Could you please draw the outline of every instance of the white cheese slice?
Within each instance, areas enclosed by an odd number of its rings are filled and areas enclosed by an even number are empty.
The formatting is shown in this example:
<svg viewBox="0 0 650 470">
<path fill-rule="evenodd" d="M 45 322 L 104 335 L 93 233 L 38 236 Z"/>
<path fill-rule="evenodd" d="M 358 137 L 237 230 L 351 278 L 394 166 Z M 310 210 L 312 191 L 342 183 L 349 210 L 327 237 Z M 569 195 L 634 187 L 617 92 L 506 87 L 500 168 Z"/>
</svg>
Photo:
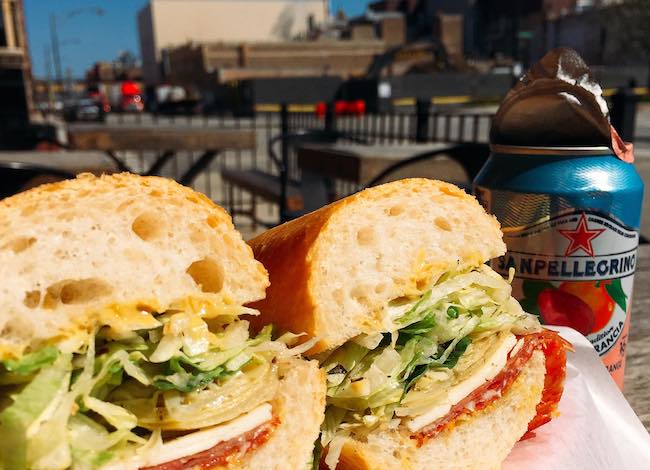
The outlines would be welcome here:
<svg viewBox="0 0 650 470">
<path fill-rule="evenodd" d="M 434 405 L 431 409 L 420 415 L 406 421 L 406 426 L 411 432 L 415 432 L 427 425 L 446 415 L 454 405 L 458 403 L 476 389 L 485 383 L 491 381 L 506 365 L 508 358 L 508 354 L 517 343 L 517 339 L 513 334 L 509 334 L 501 343 L 497 349 L 474 374 L 467 379 L 451 388 L 444 403 Z"/>
<path fill-rule="evenodd" d="M 272 418 L 272 406 L 266 402 L 250 412 L 227 423 L 186 435 L 170 441 L 155 449 L 146 461 L 144 466 L 154 466 L 207 450 L 222 442 L 235 438 L 251 430 L 268 421 Z"/>
<path fill-rule="evenodd" d="M 102 470 L 127 469 L 158 465 L 169 462 L 210 449 L 218 444 L 238 437 L 272 419 L 272 407 L 269 403 L 265 403 L 246 414 L 226 423 L 192 433 L 172 440 L 163 444 L 156 446 L 144 455 L 134 457 L 125 461 L 112 462 L 105 466 Z"/>
<path fill-rule="evenodd" d="M 514 357 L 522 348 L 524 344 L 524 339 L 522 338 L 520 338 L 517 342 L 516 344 L 510 352 L 509 356 L 512 357 Z"/>
</svg>

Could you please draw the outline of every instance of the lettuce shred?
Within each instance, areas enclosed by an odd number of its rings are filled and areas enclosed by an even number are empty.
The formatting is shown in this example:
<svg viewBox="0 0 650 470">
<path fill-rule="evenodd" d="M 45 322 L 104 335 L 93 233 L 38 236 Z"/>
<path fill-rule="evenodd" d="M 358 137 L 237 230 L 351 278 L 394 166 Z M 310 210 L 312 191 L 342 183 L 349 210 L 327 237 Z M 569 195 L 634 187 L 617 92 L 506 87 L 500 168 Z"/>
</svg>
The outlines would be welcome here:
<svg viewBox="0 0 650 470">
<path fill-rule="evenodd" d="M 117 334 L 108 327 L 101 328 L 83 348 L 74 354 L 64 354 L 54 345 L 49 345 L 14 360 L 0 361 L 0 470 L 47 469 L 91 469 L 100 467 L 151 447 L 152 438 L 161 444 L 161 433 L 173 422 L 173 430 L 190 430 L 215 424 L 247 412 L 260 404 L 258 400 L 268 400 L 277 374 L 276 359 L 300 353 L 314 344 L 310 342 L 295 346 L 299 336 L 286 334 L 273 341 L 273 327 L 267 327 L 254 337 L 250 337 L 248 322 L 232 315 L 206 317 L 191 311 L 173 310 L 157 315 L 152 328 Z M 236 389 L 248 389 L 251 383 L 255 384 L 256 393 L 236 393 Z M 204 413 L 207 405 L 220 402 L 220 407 L 210 406 L 210 413 Z M 227 409 L 229 414 L 219 413 Z M 166 414 L 166 420 L 158 420 Z"/>
<path fill-rule="evenodd" d="M 4 367 L 6 371 L 22 375 L 30 374 L 39 370 L 44 366 L 52 364 L 58 357 L 60 353 L 56 347 L 50 346 L 46 346 L 35 352 L 24 355 L 20 360 L 11 360 L 0 361 Z"/>
<path fill-rule="evenodd" d="M 340 443 L 340 438 L 354 433 L 362 434 L 379 426 L 392 427 L 398 425 L 404 414 L 396 415 L 396 411 L 404 399 L 422 378 L 435 373 L 443 391 L 445 380 L 454 378 L 452 372 L 474 341 L 503 331 L 518 334 L 532 333 L 540 328 L 536 317 L 524 312 L 511 294 L 511 285 L 486 265 L 476 269 L 446 274 L 417 298 L 396 301 L 387 307 L 393 319 L 393 330 L 385 332 L 378 343 L 362 337 L 348 342 L 335 350 L 322 361 L 328 381 L 326 417 L 322 426 L 321 440 L 323 447 Z M 332 457 L 329 463 L 336 464 L 336 459 Z"/>
</svg>

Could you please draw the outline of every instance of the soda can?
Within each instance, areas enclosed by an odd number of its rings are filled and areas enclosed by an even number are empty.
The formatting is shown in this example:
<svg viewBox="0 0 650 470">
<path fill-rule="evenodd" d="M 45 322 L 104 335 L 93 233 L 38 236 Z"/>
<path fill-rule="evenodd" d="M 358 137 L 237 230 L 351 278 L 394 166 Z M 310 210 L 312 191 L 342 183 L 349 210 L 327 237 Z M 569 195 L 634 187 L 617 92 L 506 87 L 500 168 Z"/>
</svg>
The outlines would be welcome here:
<svg viewBox="0 0 650 470">
<path fill-rule="evenodd" d="M 502 225 L 507 251 L 506 255 L 492 261 L 492 268 L 506 276 L 510 268 L 514 268 L 513 293 L 526 311 L 538 315 L 543 324 L 571 326 L 589 339 L 618 385 L 622 390 L 625 364 L 625 351 L 630 323 L 630 316 L 643 191 L 643 183 L 633 164 L 622 161 L 608 147 L 579 147 L 553 148 L 492 145 L 489 159 L 474 181 L 474 192 L 487 211 L 495 215 Z"/>
</svg>

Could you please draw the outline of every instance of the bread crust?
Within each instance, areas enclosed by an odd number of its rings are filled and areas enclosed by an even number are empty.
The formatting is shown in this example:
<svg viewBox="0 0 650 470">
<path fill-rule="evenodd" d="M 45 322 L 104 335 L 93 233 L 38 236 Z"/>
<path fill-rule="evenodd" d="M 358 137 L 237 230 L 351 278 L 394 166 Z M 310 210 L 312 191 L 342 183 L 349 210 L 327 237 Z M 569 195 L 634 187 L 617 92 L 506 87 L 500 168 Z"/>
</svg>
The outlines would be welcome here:
<svg viewBox="0 0 650 470">
<path fill-rule="evenodd" d="M 267 470 L 306 469 L 312 457 L 313 447 L 320 431 L 320 425 L 324 418 L 326 388 L 324 371 L 320 370 L 317 361 L 307 361 L 297 358 L 292 358 L 279 363 L 282 376 L 278 393 L 272 404 L 274 413 L 278 413 L 281 423 L 272 435 L 268 442 L 245 457 L 242 462 L 231 467 L 254 470 L 262 469 Z"/>
<path fill-rule="evenodd" d="M 5 281 L 0 287 L 3 308 L 0 312 L 0 358 L 19 357 L 26 348 L 38 347 L 54 338 L 66 339 L 85 335 L 102 324 L 101 316 L 108 308 L 130 306 L 134 313 L 140 306 L 146 310 L 159 312 L 178 302 L 191 298 L 237 305 L 263 298 L 268 279 L 266 271 L 236 230 L 229 215 L 204 195 L 168 179 L 157 177 L 145 177 L 124 173 L 97 177 L 85 173 L 74 179 L 43 185 L 0 201 L 0 276 Z"/>
<path fill-rule="evenodd" d="M 315 304 L 310 287 L 310 276 L 312 269 L 312 261 L 310 252 L 320 232 L 331 216 L 346 202 L 341 200 L 304 216 L 266 231 L 248 242 L 253 251 L 255 258 L 263 264 L 269 274 L 271 283 L 267 289 L 265 298 L 250 305 L 263 313 L 259 316 L 249 318 L 254 329 L 259 329 L 271 323 L 283 331 L 304 332 L 314 336 L 318 319 L 314 316 Z M 322 350 L 325 345 L 318 343 L 312 351 Z"/>
<path fill-rule="evenodd" d="M 501 398 L 484 409 L 473 414 L 467 419 L 448 429 L 418 448 L 413 440 L 406 434 L 396 431 L 375 431 L 363 442 L 350 438 L 343 447 L 337 470 L 419 470 L 425 468 L 434 468 L 438 470 L 497 470 L 520 438 L 525 434 L 528 424 L 536 413 L 536 407 L 541 398 L 545 375 L 545 360 L 542 351 L 535 351 L 517 379 Z"/>
<path fill-rule="evenodd" d="M 325 248 L 331 243 L 324 235 L 334 239 L 346 223 L 341 215 L 346 208 L 354 209 L 370 207 L 388 199 L 398 199 L 413 193 L 418 193 L 430 204 L 444 204 L 445 200 L 470 208 L 473 213 L 480 217 L 487 230 L 483 235 L 488 248 L 478 251 L 466 246 L 462 255 L 464 264 L 476 266 L 505 251 L 498 222 L 494 217 L 486 214 L 474 198 L 452 184 L 420 178 L 401 180 L 367 189 L 265 232 L 249 241 L 255 256 L 268 269 L 271 284 L 264 299 L 251 305 L 261 311 L 262 315 L 250 320 L 256 329 L 272 322 L 281 329 L 298 333 L 303 332 L 320 338 L 319 343 L 308 352 L 314 354 L 338 346 L 362 331 L 357 331 L 335 341 L 327 337 L 333 327 L 331 317 L 337 313 L 319 310 L 317 291 L 321 280 L 316 278 L 328 256 Z M 456 261 L 435 264 L 438 260 L 432 260 L 429 275 L 433 276 L 448 269 Z M 430 226 L 432 230 L 442 230 L 431 221 Z M 380 326 L 369 326 L 368 330 L 377 331 Z M 374 312 L 367 312 L 365 316 L 368 321 Z M 436 195 L 433 200 L 425 198 L 430 194 Z M 347 259 L 341 259 L 340 263 L 345 263 Z"/>
</svg>

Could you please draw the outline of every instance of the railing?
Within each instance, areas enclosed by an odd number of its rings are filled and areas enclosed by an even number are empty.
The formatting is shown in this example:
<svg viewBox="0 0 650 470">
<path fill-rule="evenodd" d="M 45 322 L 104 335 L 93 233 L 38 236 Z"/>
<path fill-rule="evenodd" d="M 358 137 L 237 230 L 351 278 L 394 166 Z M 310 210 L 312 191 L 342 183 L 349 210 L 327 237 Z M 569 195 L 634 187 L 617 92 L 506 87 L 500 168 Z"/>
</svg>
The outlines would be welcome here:
<svg viewBox="0 0 650 470">
<path fill-rule="evenodd" d="M 136 127 L 180 126 L 255 130 L 256 136 L 256 150 L 226 150 L 203 172 L 197 176 L 192 185 L 196 189 L 204 193 L 221 205 L 240 209 L 250 206 L 252 196 L 237 188 L 230 190 L 220 177 L 220 170 L 223 166 L 238 168 L 257 168 L 273 174 L 278 173 L 267 153 L 267 142 L 286 128 L 290 134 L 302 130 L 336 130 L 366 141 L 371 144 L 395 145 L 434 142 L 487 142 L 492 113 L 449 108 L 431 107 L 431 101 L 417 101 L 416 106 L 388 113 L 353 116 L 335 116 L 332 105 L 328 105 L 325 116 L 316 116 L 313 106 L 278 105 L 249 117 L 180 115 L 172 116 L 146 114 L 108 114 L 106 123 L 110 125 Z M 176 177 L 184 172 L 199 156 L 198 152 L 178 152 L 159 171 L 162 176 Z M 151 152 L 127 152 L 126 161 L 136 171 L 148 168 L 158 155 Z M 292 147 L 289 151 L 289 178 L 300 179 L 295 151 Z M 343 193 L 352 192 L 355 188 L 345 186 L 338 189 Z M 274 208 L 268 206 L 269 216 L 273 215 Z M 287 122 L 281 122 L 284 115 Z M 286 113 L 281 111 L 286 106 Z"/>
<path fill-rule="evenodd" d="M 347 132 L 358 137 L 363 138 L 373 143 L 386 144 L 441 142 L 487 142 L 492 117 L 492 113 L 466 112 L 454 112 L 434 110 L 425 112 L 376 114 L 357 117 L 343 117 L 336 120 L 335 129 Z"/>
<path fill-rule="evenodd" d="M 473 111 L 466 108 L 443 108 L 432 106 L 431 100 L 420 100 L 415 102 L 415 107 L 382 114 L 366 114 L 358 116 L 335 116 L 332 105 L 328 105 L 325 116 L 319 119 L 315 128 L 340 132 L 372 145 L 396 145 L 421 144 L 438 142 L 459 143 L 487 143 L 489 139 L 489 131 L 493 115 L 492 112 L 479 112 L 476 107 Z M 335 181 L 335 194 L 342 196 L 355 192 L 360 188 L 348 181 Z M 296 160 L 295 149 L 291 148 L 289 158 L 289 176 L 298 180 L 300 176 Z M 295 118 L 295 113 L 290 113 L 290 129 L 293 133 L 296 129 L 292 123 L 301 121 Z"/>
</svg>

